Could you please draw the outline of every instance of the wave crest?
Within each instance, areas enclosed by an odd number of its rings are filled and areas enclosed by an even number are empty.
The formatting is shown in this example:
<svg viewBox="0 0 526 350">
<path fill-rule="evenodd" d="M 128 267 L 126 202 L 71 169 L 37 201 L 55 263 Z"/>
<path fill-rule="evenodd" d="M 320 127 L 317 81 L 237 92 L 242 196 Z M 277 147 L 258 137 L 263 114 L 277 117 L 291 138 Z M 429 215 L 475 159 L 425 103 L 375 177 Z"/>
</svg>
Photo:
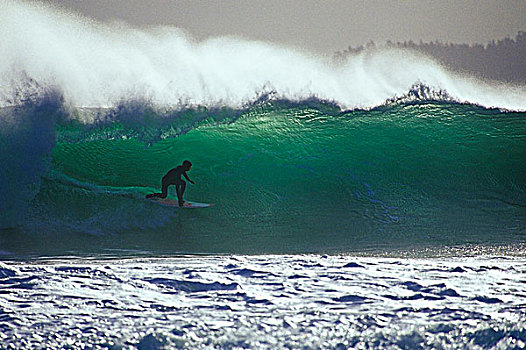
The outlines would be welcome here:
<svg viewBox="0 0 526 350">
<path fill-rule="evenodd" d="M 489 85 L 474 79 L 453 74 L 430 59 L 412 52 L 396 49 L 374 49 L 349 58 L 340 64 L 303 52 L 266 43 L 230 38 L 216 38 L 197 43 L 177 28 L 160 27 L 141 30 L 122 24 L 107 25 L 66 13 L 49 6 L 4 0 L 0 5 L 0 36 L 4 39 L 0 44 L 0 106 L 13 105 L 17 100 L 13 93 L 20 82 L 29 77 L 42 86 L 54 86 L 60 90 L 68 104 L 78 107 L 116 107 L 124 100 L 146 100 L 157 106 L 183 109 L 204 106 L 208 108 L 226 107 L 238 109 L 259 99 L 261 95 L 274 94 L 277 98 L 293 101 L 301 101 L 313 98 L 336 103 L 341 109 L 372 108 L 404 94 L 420 84 L 436 91 L 447 91 L 449 97 L 457 101 L 512 110 L 526 110 L 526 88 Z"/>
</svg>

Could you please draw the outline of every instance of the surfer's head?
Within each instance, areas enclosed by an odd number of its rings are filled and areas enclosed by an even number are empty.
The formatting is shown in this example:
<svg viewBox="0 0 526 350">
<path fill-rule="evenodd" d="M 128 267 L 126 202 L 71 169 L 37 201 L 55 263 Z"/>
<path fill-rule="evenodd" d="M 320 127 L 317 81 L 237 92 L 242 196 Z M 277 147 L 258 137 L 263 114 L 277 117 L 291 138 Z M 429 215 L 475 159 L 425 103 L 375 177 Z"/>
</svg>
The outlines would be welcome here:
<svg viewBox="0 0 526 350">
<path fill-rule="evenodd" d="M 185 171 L 189 171 L 191 169 L 192 163 L 190 161 L 186 160 L 185 160 L 182 165 L 183 165 L 183 167 L 187 170 Z"/>
</svg>

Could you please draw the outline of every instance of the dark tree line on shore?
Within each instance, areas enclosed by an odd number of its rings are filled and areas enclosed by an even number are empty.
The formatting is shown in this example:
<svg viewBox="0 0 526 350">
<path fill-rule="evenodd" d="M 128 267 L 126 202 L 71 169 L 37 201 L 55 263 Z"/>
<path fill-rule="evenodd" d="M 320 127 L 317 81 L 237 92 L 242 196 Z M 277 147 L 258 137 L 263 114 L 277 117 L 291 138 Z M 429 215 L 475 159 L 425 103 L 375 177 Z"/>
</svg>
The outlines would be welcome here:
<svg viewBox="0 0 526 350">
<path fill-rule="evenodd" d="M 434 42 L 426 43 L 421 42 L 417 44 L 411 41 L 393 43 L 389 41 L 378 47 L 374 42 L 369 42 L 366 46 L 350 47 L 344 51 L 335 53 L 335 59 L 342 60 L 349 56 L 358 54 L 366 50 L 375 49 L 379 47 L 410 49 L 420 52 L 434 59 L 454 71 L 471 74 L 481 78 L 519 84 L 526 84 L 526 32 L 520 31 L 514 39 L 506 38 L 502 40 L 492 41 L 486 45 L 478 44 L 471 45 Z"/>
</svg>

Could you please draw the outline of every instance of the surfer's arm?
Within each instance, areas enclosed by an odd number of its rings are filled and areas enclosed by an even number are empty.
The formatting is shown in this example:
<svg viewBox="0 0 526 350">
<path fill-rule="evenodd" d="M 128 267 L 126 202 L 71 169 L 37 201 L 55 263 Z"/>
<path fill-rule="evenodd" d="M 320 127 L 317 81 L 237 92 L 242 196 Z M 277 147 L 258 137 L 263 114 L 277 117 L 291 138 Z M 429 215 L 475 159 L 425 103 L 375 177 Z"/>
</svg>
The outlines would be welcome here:
<svg viewBox="0 0 526 350">
<path fill-rule="evenodd" d="M 190 179 L 187 175 L 185 171 L 183 174 L 183 175 L 190 183 L 195 184 L 195 182 Z"/>
</svg>

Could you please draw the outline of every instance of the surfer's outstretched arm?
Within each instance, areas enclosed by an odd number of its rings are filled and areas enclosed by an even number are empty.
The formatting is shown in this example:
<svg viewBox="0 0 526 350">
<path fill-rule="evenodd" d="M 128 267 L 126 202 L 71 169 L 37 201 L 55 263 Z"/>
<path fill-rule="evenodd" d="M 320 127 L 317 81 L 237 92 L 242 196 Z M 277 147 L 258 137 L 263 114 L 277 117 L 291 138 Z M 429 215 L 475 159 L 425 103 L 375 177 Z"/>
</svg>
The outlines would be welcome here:
<svg viewBox="0 0 526 350">
<path fill-rule="evenodd" d="M 183 172 L 183 175 L 190 183 L 195 184 L 195 182 L 190 179 L 187 175 L 186 172 Z"/>
</svg>

